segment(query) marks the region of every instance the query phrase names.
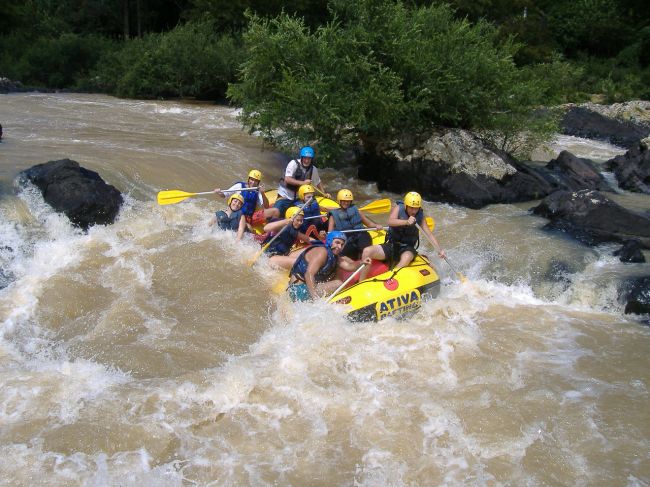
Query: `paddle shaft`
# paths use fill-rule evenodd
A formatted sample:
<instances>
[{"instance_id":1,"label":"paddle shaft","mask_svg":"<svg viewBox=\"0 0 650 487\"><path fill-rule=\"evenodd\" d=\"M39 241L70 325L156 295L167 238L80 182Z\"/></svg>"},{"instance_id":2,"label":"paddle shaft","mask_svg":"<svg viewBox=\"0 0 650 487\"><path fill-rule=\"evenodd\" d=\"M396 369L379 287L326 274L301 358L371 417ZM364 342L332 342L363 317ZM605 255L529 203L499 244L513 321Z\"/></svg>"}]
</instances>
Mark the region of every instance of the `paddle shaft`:
<instances>
[{"instance_id":1,"label":"paddle shaft","mask_svg":"<svg viewBox=\"0 0 650 487\"><path fill-rule=\"evenodd\" d=\"M295 216L292 218L292 222L289 223L284 227L266 244L260 249L252 259L249 264L251 267L259 257L278 237L285 230L293 223ZM311 197L300 209L296 215L300 214L304 211L304 207L311 201Z\"/></svg>"},{"instance_id":2,"label":"paddle shaft","mask_svg":"<svg viewBox=\"0 0 650 487\"><path fill-rule=\"evenodd\" d=\"M460 280L464 282L466 279L464 275L456 270L445 255L442 257L454 273L458 276ZM441 248L435 243L435 241L430 238L428 234L424 232L421 226L416 222L416 226L420 232L424 234L428 240L439 253Z\"/></svg>"},{"instance_id":3,"label":"paddle shaft","mask_svg":"<svg viewBox=\"0 0 650 487\"><path fill-rule=\"evenodd\" d=\"M333 297L337 295L344 287L356 277L367 264L366 263L362 263L338 288L327 298L327 301L331 301Z\"/></svg>"},{"instance_id":4,"label":"paddle shaft","mask_svg":"<svg viewBox=\"0 0 650 487\"><path fill-rule=\"evenodd\" d=\"M363 228L361 229L356 229L346 230L340 231L343 233L352 233L370 231L379 231L375 228ZM387 230L391 227L387 226L385 226L381 228L383 229L381 230Z\"/></svg>"}]
</instances>

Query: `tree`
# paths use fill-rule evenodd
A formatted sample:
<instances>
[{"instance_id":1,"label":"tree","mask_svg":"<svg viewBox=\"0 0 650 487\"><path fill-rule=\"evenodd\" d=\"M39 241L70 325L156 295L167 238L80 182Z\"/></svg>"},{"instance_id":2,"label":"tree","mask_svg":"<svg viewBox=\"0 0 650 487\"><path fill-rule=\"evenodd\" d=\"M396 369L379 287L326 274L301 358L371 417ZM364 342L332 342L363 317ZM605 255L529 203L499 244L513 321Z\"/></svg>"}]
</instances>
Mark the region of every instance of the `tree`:
<instances>
[{"instance_id":1,"label":"tree","mask_svg":"<svg viewBox=\"0 0 650 487\"><path fill-rule=\"evenodd\" d=\"M538 80L524 75L514 64L512 58L518 47L510 41L499 41L496 29L482 20L475 24L454 18L453 11L447 5L409 8L400 3L388 0L333 0L330 4L333 21L311 32L300 19L283 14L273 19L251 16L245 39L248 55L240 70L240 82L230 86L228 93L231 100L242 107L241 120L252 132L258 132L270 142L288 150L307 142L319 145L319 153L333 165L345 150L360 142L369 150L376 143L403 133L424 134L434 125L486 130L499 127L499 120L526 112L540 103L545 90Z\"/></svg>"}]
</instances>

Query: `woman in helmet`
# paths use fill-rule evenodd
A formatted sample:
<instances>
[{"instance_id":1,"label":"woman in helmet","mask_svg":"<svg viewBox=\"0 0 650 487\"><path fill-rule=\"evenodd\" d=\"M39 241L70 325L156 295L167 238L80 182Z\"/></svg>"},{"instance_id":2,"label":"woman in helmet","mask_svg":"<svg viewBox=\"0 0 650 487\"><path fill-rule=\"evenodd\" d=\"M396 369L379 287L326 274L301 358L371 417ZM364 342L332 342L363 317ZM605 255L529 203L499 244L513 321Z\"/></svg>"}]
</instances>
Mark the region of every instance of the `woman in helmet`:
<instances>
[{"instance_id":1,"label":"woman in helmet","mask_svg":"<svg viewBox=\"0 0 650 487\"><path fill-rule=\"evenodd\" d=\"M306 184L314 186L320 190L324 195L325 193L317 168L313 165L313 160L315 156L315 152L313 148L309 146L301 147L299 158L291 160L286 167L284 176L281 180L278 189L278 197L274 205L279 211L281 217L288 207L294 204L300 185Z\"/></svg>"},{"instance_id":2,"label":"woman in helmet","mask_svg":"<svg viewBox=\"0 0 650 487\"><path fill-rule=\"evenodd\" d=\"M337 198L340 208L331 210L328 225L328 231L337 230L343 231L361 229L365 227L373 227L379 231L384 227L374 222L359 211L357 207L353 203L354 198L352 192L348 189L342 189L337 193ZM372 245L372 238L368 232L353 232L348 235L347 241L341 255L349 257L353 259L358 259L363 249Z\"/></svg>"},{"instance_id":3,"label":"woman in helmet","mask_svg":"<svg viewBox=\"0 0 650 487\"><path fill-rule=\"evenodd\" d=\"M298 192L298 196L302 203L303 213L305 221L301 227L301 232L319 239L324 240L326 235L327 227L327 222L318 217L321 215L321 210L318 202L315 196L315 188L309 184L304 184L299 187Z\"/></svg>"},{"instance_id":4,"label":"woman in helmet","mask_svg":"<svg viewBox=\"0 0 650 487\"><path fill-rule=\"evenodd\" d=\"M417 223L428 236L435 243L436 247L441 248L425 222L425 217L422 207L422 198L418 192L409 192L405 196L403 201L397 201L390 214L388 220L389 230L384 244L374 245L365 248L362 253L362 259L369 258L388 261L395 272L409 265L415 257L419 243L419 231L415 224ZM366 279L370 267L367 266L360 272L360 280ZM439 253L441 257L445 256L442 248Z\"/></svg>"},{"instance_id":5,"label":"woman in helmet","mask_svg":"<svg viewBox=\"0 0 650 487\"><path fill-rule=\"evenodd\" d=\"M223 230L237 231L236 241L241 240L246 229L246 220L242 210L244 203L244 198L240 193L236 193L228 198L228 207L225 211L221 210L217 211L209 224L211 226L217 223L218 227Z\"/></svg>"},{"instance_id":6,"label":"woman in helmet","mask_svg":"<svg viewBox=\"0 0 650 487\"><path fill-rule=\"evenodd\" d=\"M269 246L265 249L265 253L271 256L269 260L272 265L289 270L296 259L299 252L295 252L291 256L291 249L296 242L310 243L311 241L300 229L304 221L303 213L300 208L294 206L287 210L285 219L279 219L266 224L263 229L266 233L266 237L262 244L264 245L278 235Z\"/></svg>"},{"instance_id":7,"label":"woman in helmet","mask_svg":"<svg viewBox=\"0 0 650 487\"><path fill-rule=\"evenodd\" d=\"M279 217L279 211L271 206L264 192L264 186L261 182L262 178L262 172L256 169L249 170L248 178L246 182L239 181L226 190L216 188L213 192L223 197L236 192L240 192L244 199L242 210L251 231L253 226L261 226L269 219Z\"/></svg>"},{"instance_id":8,"label":"woman in helmet","mask_svg":"<svg viewBox=\"0 0 650 487\"><path fill-rule=\"evenodd\" d=\"M357 264L347 257L341 257L340 253L346 242L346 234L336 230L329 233L324 244L319 240L300 254L291 268L290 274L289 295L293 301L304 301L317 298L333 291L341 285L342 281L335 278L337 269L340 268L349 271L356 271ZM369 258L366 263L371 263Z\"/></svg>"}]
</instances>

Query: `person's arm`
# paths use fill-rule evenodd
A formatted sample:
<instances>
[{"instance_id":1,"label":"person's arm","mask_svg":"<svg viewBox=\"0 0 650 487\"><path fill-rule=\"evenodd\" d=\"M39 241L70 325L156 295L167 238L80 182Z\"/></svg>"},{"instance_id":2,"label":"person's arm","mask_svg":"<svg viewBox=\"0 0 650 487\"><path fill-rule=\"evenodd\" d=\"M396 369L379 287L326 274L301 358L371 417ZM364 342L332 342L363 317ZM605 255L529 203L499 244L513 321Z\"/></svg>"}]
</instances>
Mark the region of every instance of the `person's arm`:
<instances>
[{"instance_id":1,"label":"person's arm","mask_svg":"<svg viewBox=\"0 0 650 487\"><path fill-rule=\"evenodd\" d=\"M281 220L279 220L268 223L263 227L263 231L266 233L271 232L278 232L288 224L289 224L293 221L289 218Z\"/></svg>"},{"instance_id":2,"label":"person's arm","mask_svg":"<svg viewBox=\"0 0 650 487\"><path fill-rule=\"evenodd\" d=\"M242 238L246 229L246 222L245 215L242 214L240 218L239 225L236 238L237 241L241 241Z\"/></svg>"},{"instance_id":3,"label":"person's arm","mask_svg":"<svg viewBox=\"0 0 650 487\"><path fill-rule=\"evenodd\" d=\"M399 210L399 206L395 205L392 209L389 216L388 223L389 226L397 227L402 226L413 225L416 221L415 217L411 217L407 220L403 220L398 218Z\"/></svg>"},{"instance_id":4,"label":"person's arm","mask_svg":"<svg viewBox=\"0 0 650 487\"><path fill-rule=\"evenodd\" d=\"M234 193L243 188L243 186L241 183L237 183L232 186L226 190L222 190L219 188L214 189L213 192L224 198L229 194L230 194Z\"/></svg>"},{"instance_id":5,"label":"person's arm","mask_svg":"<svg viewBox=\"0 0 650 487\"><path fill-rule=\"evenodd\" d=\"M305 257L308 262L308 266L304 275L306 284L312 298L316 299L319 297L316 290L315 276L325 263L327 258L327 251L323 248L317 248L312 251Z\"/></svg>"},{"instance_id":6,"label":"person's arm","mask_svg":"<svg viewBox=\"0 0 650 487\"><path fill-rule=\"evenodd\" d=\"M293 175L296 171L298 162L295 160L291 160L288 164L285 170L284 178L285 184L294 185L299 186L303 184L310 184L311 180L305 181L298 180L293 177Z\"/></svg>"},{"instance_id":7,"label":"person's arm","mask_svg":"<svg viewBox=\"0 0 650 487\"><path fill-rule=\"evenodd\" d=\"M423 214L423 225L420 226L422 230L434 246L438 252L440 258L445 258L445 252L440 245L430 229L426 223L426 219Z\"/></svg>"},{"instance_id":8,"label":"person's arm","mask_svg":"<svg viewBox=\"0 0 650 487\"><path fill-rule=\"evenodd\" d=\"M259 191L259 196L261 196L262 202L262 207L266 209L270 207L270 203L265 193L264 186L261 182L259 186L258 185Z\"/></svg>"},{"instance_id":9,"label":"person's arm","mask_svg":"<svg viewBox=\"0 0 650 487\"><path fill-rule=\"evenodd\" d=\"M382 230L383 226L379 224L376 223L366 216L361 212L359 212L361 217L361 219L364 225L369 228L374 226L376 230Z\"/></svg>"},{"instance_id":10,"label":"person's arm","mask_svg":"<svg viewBox=\"0 0 650 487\"><path fill-rule=\"evenodd\" d=\"M334 230L335 228L335 220L332 214L330 212L329 216L328 225L328 230L326 231L330 232Z\"/></svg>"},{"instance_id":11,"label":"person's arm","mask_svg":"<svg viewBox=\"0 0 650 487\"><path fill-rule=\"evenodd\" d=\"M301 232L299 232L297 238L300 242L307 243L311 243L312 241L312 239L305 234Z\"/></svg>"}]
</instances>

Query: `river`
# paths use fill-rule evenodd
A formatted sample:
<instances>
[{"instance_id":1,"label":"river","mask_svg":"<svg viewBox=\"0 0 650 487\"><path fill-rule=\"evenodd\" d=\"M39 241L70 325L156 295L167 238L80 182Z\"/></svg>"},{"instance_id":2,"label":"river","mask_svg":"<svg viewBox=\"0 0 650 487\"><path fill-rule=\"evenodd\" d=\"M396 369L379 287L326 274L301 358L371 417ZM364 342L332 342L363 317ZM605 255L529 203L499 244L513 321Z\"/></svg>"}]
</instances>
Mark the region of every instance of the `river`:
<instances>
[{"instance_id":1,"label":"river","mask_svg":"<svg viewBox=\"0 0 650 487\"><path fill-rule=\"evenodd\" d=\"M443 279L440 296L407 320L388 319L376 324L350 324L338 309L319 303L290 304L270 289L279 276L263 259L251 269L244 263L260 248L251 242L237 245L232 235L210 229L206 223L224 200L196 196L176 205L157 206L154 195L161 189L208 191L242 179L253 166L263 171L268 188L274 187L287 160L241 129L234 109L219 106L168 101L138 101L83 94L0 94L0 120L5 130L0 149L0 451L0 485L171 486L202 485L387 486L474 485L650 486L650 329L639 317L624 315L617 288L621 278L648 274L648 264L624 264L611 254L617 244L589 248L564 235L543 231L546 221L527 212L536 202L491 206L478 211L426 201L424 210L436 219L435 233L455 267L469 278L464 284L429 251ZM66 218L53 212L34 188L20 189L14 182L18 172L40 162L68 157L95 171L125 194L125 203L115 224L80 233ZM325 169L322 177L329 192L348 186L360 203L397 196L355 179L352 173ZM624 151L611 145L564 137L557 140L550 152L565 148L601 161ZM650 198L621 191L615 199L637 209L650 209Z\"/></svg>"}]
</instances>

